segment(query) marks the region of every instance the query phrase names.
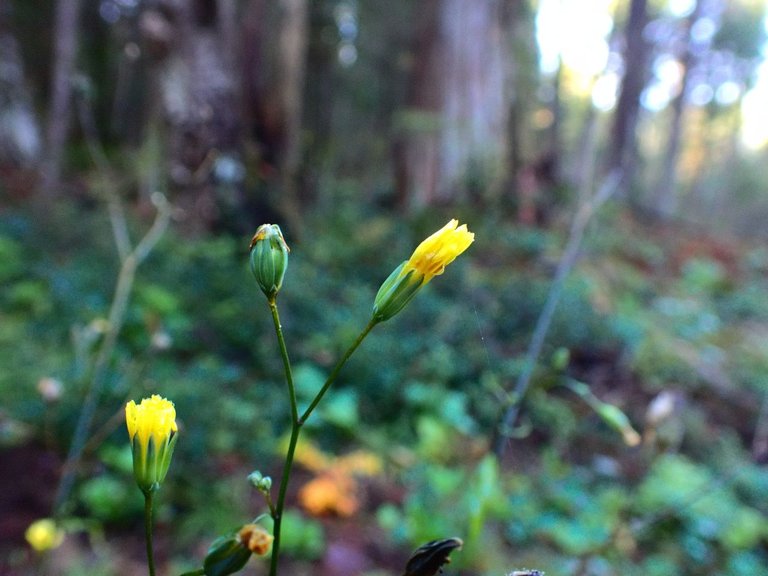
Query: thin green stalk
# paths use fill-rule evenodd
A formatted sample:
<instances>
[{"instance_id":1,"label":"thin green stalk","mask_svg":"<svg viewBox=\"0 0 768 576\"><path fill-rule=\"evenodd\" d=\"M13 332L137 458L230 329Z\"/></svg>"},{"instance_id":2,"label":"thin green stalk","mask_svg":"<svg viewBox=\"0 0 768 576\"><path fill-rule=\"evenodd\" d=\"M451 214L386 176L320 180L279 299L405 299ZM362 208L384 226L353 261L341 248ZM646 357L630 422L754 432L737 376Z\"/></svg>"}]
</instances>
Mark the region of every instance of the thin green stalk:
<instances>
[{"instance_id":1,"label":"thin green stalk","mask_svg":"<svg viewBox=\"0 0 768 576\"><path fill-rule=\"evenodd\" d=\"M295 451L299 436L300 429L300 425L293 423L292 429L281 481L276 509L273 514L273 538L270 571L270 576L276 576L281 539L281 529L285 499L294 457Z\"/></svg>"},{"instance_id":2,"label":"thin green stalk","mask_svg":"<svg viewBox=\"0 0 768 576\"><path fill-rule=\"evenodd\" d=\"M152 515L153 495L153 491L144 492L145 498L145 504L144 513L147 561L149 572L149 576L155 576L155 571L152 536Z\"/></svg>"},{"instance_id":3,"label":"thin green stalk","mask_svg":"<svg viewBox=\"0 0 768 576\"><path fill-rule=\"evenodd\" d=\"M298 408L291 366L279 317L276 299L273 297L268 300L278 341L280 351L283 362L286 382L288 387L291 411L291 435L282 474L276 508L269 508L273 519L273 539L270 569L270 576L276 576L281 539L281 529L284 505L296 447L299 438L300 426L298 419Z\"/></svg>"},{"instance_id":4,"label":"thin green stalk","mask_svg":"<svg viewBox=\"0 0 768 576\"><path fill-rule=\"evenodd\" d=\"M283 361L285 376L288 387L290 399L292 424L296 425L298 422L298 408L291 366L279 316L277 305L275 296L269 300L269 305L278 340L281 356Z\"/></svg>"},{"instance_id":5,"label":"thin green stalk","mask_svg":"<svg viewBox=\"0 0 768 576\"><path fill-rule=\"evenodd\" d=\"M317 406L338 375L344 365L351 356L370 332L379 322L375 319L371 319L368 324L349 348L344 355L338 362L317 395L303 413L299 420L299 425L303 425Z\"/></svg>"},{"instance_id":6,"label":"thin green stalk","mask_svg":"<svg viewBox=\"0 0 768 576\"><path fill-rule=\"evenodd\" d=\"M299 419L298 412L298 407L290 362L277 308L276 299L272 298L269 302L284 368L286 381L288 385L291 409L291 433L281 480L276 507L270 509L273 520L273 538L270 571L270 576L276 576L280 549L282 520L285 500L296 448L299 438L301 428L337 377L342 368L372 329L378 322L372 319L338 362L320 390Z\"/></svg>"}]
</instances>

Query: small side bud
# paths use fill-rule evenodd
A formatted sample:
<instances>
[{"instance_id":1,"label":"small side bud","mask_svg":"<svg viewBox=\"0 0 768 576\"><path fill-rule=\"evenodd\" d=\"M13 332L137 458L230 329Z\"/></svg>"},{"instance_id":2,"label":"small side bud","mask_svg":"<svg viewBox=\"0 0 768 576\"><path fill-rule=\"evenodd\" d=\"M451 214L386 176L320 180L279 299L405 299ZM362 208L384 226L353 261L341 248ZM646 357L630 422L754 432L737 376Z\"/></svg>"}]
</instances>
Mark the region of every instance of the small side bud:
<instances>
[{"instance_id":1,"label":"small side bud","mask_svg":"<svg viewBox=\"0 0 768 576\"><path fill-rule=\"evenodd\" d=\"M288 262L288 257L290 250L285 241L278 225L264 224L258 228L250 243L250 267L260 287L269 300L275 298L282 285Z\"/></svg>"},{"instance_id":2,"label":"small side bud","mask_svg":"<svg viewBox=\"0 0 768 576\"><path fill-rule=\"evenodd\" d=\"M257 470L248 475L248 479L253 486L260 492L266 494L270 492L272 484L272 479L268 476L264 476L261 472Z\"/></svg>"}]
</instances>

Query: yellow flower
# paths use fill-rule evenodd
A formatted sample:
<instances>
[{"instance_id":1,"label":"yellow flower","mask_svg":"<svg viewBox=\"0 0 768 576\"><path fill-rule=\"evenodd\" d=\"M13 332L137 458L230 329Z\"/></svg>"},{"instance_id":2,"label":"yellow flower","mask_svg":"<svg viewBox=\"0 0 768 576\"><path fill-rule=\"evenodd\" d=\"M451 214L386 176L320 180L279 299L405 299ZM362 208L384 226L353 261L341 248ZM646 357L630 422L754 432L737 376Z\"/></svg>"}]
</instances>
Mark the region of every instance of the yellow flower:
<instances>
[{"instance_id":1,"label":"yellow flower","mask_svg":"<svg viewBox=\"0 0 768 576\"><path fill-rule=\"evenodd\" d=\"M63 531L56 526L54 520L45 518L37 520L30 525L25 532L25 537L27 541L34 550L38 552L42 552L56 548L63 542L64 536Z\"/></svg>"},{"instance_id":2,"label":"yellow flower","mask_svg":"<svg viewBox=\"0 0 768 576\"><path fill-rule=\"evenodd\" d=\"M134 475L140 488L145 492L156 490L167 473L177 438L176 412L173 403L157 395L142 400L138 406L133 400L127 403L125 409L127 427L133 451Z\"/></svg>"},{"instance_id":3,"label":"yellow flower","mask_svg":"<svg viewBox=\"0 0 768 576\"><path fill-rule=\"evenodd\" d=\"M474 240L474 234L468 231L466 224L459 226L458 220L452 219L442 228L423 241L416 249L410 258L393 271L380 288L376 296L373 309L373 318L377 321L384 321L395 315L413 298L420 288L426 284L435 276L443 273L446 266L467 249Z\"/></svg>"},{"instance_id":4,"label":"yellow flower","mask_svg":"<svg viewBox=\"0 0 768 576\"><path fill-rule=\"evenodd\" d=\"M468 231L466 224L459 226L457 219L452 219L442 228L421 242L405 265L400 274L402 277L412 270L423 277L422 285L427 283L435 276L443 273L446 266L469 247L474 240L474 234Z\"/></svg>"}]
</instances>

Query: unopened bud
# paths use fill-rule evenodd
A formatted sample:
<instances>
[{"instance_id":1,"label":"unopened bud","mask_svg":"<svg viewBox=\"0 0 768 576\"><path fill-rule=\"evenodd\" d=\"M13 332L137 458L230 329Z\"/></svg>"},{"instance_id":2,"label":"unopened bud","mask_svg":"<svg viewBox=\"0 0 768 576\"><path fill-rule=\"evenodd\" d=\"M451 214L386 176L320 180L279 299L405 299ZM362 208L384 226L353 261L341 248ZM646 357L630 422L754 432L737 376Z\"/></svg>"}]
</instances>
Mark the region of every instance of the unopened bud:
<instances>
[{"instance_id":1,"label":"unopened bud","mask_svg":"<svg viewBox=\"0 0 768 576\"><path fill-rule=\"evenodd\" d=\"M279 226L270 224L264 224L259 227L251 240L250 249L250 263L251 269L260 287L269 300L274 298L280 290L287 267L290 250L286 244Z\"/></svg>"},{"instance_id":2,"label":"unopened bud","mask_svg":"<svg viewBox=\"0 0 768 576\"><path fill-rule=\"evenodd\" d=\"M603 403L595 407L596 412L607 424L616 430L621 434L626 445L633 447L639 445L641 441L640 435L632 426L627 416L617 407L611 404Z\"/></svg>"},{"instance_id":3,"label":"unopened bud","mask_svg":"<svg viewBox=\"0 0 768 576\"><path fill-rule=\"evenodd\" d=\"M268 476L264 476L261 472L257 470L248 475L248 479L255 488L259 491L265 494L269 493L272 485L272 479Z\"/></svg>"},{"instance_id":4,"label":"unopened bud","mask_svg":"<svg viewBox=\"0 0 768 576\"><path fill-rule=\"evenodd\" d=\"M206 555L203 565L205 576L224 576L238 572L243 568L251 556L251 552L241 541L237 534L233 534L218 538L212 543Z\"/></svg>"}]
</instances>

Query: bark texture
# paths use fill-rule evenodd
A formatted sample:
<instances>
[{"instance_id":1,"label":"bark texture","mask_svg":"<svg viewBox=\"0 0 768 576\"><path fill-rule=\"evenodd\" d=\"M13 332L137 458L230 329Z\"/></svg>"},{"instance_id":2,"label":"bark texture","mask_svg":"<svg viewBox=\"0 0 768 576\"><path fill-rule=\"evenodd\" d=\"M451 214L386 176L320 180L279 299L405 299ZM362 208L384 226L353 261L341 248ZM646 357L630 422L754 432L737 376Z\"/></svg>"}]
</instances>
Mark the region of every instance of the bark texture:
<instances>
[{"instance_id":1,"label":"bark texture","mask_svg":"<svg viewBox=\"0 0 768 576\"><path fill-rule=\"evenodd\" d=\"M629 14L625 30L624 61L624 73L619 97L613 121L608 163L608 171L618 168L624 169L625 181L631 181L631 173L636 163L637 146L636 135L640 106L640 96L647 80L650 45L644 38L643 33L649 19L647 0L631 0Z\"/></svg>"},{"instance_id":2,"label":"bark texture","mask_svg":"<svg viewBox=\"0 0 768 576\"><path fill-rule=\"evenodd\" d=\"M443 201L453 200L473 189L487 189L501 181L507 157L509 105L508 92L508 69L504 56L505 43L501 2L497 0L427 0L421 4L421 20L416 49L411 92L399 127L401 131L396 158L399 195L402 203L412 207L420 207Z\"/></svg>"},{"instance_id":3,"label":"bark texture","mask_svg":"<svg viewBox=\"0 0 768 576\"><path fill-rule=\"evenodd\" d=\"M42 188L44 195L52 195L56 193L60 182L63 151L70 125L71 118L73 86L72 82L75 71L78 43L81 0L57 0L55 10L54 46L50 97L46 130L46 159L42 172Z\"/></svg>"}]
</instances>

